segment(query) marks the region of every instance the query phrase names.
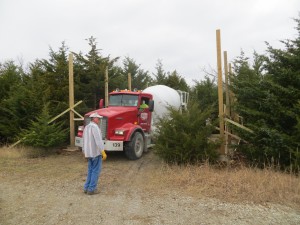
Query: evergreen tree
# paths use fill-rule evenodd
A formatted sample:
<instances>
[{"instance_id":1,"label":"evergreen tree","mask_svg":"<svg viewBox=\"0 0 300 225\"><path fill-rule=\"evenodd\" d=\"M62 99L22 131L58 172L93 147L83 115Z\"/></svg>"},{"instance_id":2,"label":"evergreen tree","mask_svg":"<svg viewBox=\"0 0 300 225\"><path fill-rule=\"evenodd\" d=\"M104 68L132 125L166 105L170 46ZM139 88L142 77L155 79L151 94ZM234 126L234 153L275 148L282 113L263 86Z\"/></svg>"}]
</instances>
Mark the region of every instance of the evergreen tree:
<instances>
[{"instance_id":1,"label":"evergreen tree","mask_svg":"<svg viewBox=\"0 0 300 225\"><path fill-rule=\"evenodd\" d=\"M98 108L99 100L104 97L105 79L106 67L108 67L109 83L109 90L111 91L120 85L124 83L124 79L121 76L121 69L113 64L117 63L118 57L111 60L109 56L103 57L100 53L100 49L97 48L97 44L96 40L93 36L87 39L91 48L89 52L84 56L80 53L75 55L75 63L74 67L75 73L75 81L77 88L79 94L76 95L77 98L84 101L86 106L85 111L89 111Z\"/></svg>"},{"instance_id":2,"label":"evergreen tree","mask_svg":"<svg viewBox=\"0 0 300 225\"><path fill-rule=\"evenodd\" d=\"M49 102L49 109L55 116L68 108L68 97L69 87L68 89L69 81L68 58L67 54L68 48L63 41L62 45L56 53L51 47L50 50L50 59L48 60L44 59L38 60L32 68L35 68L39 67L40 77L35 79L40 79L39 85L43 88L43 97L45 102Z\"/></svg>"},{"instance_id":3,"label":"evergreen tree","mask_svg":"<svg viewBox=\"0 0 300 225\"><path fill-rule=\"evenodd\" d=\"M163 68L162 61L160 60L158 60L155 68L156 70L156 74L153 74L155 78L154 80L154 84L163 85L167 84L166 83L166 73L165 73Z\"/></svg>"},{"instance_id":4,"label":"evergreen tree","mask_svg":"<svg viewBox=\"0 0 300 225\"><path fill-rule=\"evenodd\" d=\"M297 126L298 122L297 119L300 112L298 107L300 95L300 79L299 75L300 67L299 63L300 55L300 34L297 39L284 41L285 49L275 49L268 45L268 56L261 56L254 54L254 64L251 68L246 59L242 57L235 61L235 69L236 75L233 80L233 88L237 101L235 108L239 114L243 117L244 125L254 130L253 134L241 131L239 135L249 142L250 144L244 146L243 151L252 161L261 165L275 163L283 167L288 166L295 162L298 163L299 156L298 152L299 143L297 135L298 131ZM295 20L298 22L298 32L300 25L299 20Z\"/></svg>"},{"instance_id":5,"label":"evergreen tree","mask_svg":"<svg viewBox=\"0 0 300 225\"><path fill-rule=\"evenodd\" d=\"M3 121L0 125L9 128L7 129L3 128L3 130L1 129L4 135L5 136L10 138L10 140L17 135L20 129L25 129L29 125L29 121L35 117L39 112L40 103L38 98L32 90L28 89L28 86L24 84L19 84L21 85L16 86L12 89L13 93L10 94L9 98L2 102L1 115Z\"/></svg>"},{"instance_id":6,"label":"evergreen tree","mask_svg":"<svg viewBox=\"0 0 300 225\"><path fill-rule=\"evenodd\" d=\"M152 79L150 75L149 76L148 71L144 71L144 70L140 68L140 65L137 65L135 61L132 59L128 57L126 57L123 62L123 73L124 77L127 77L129 72L131 74L132 84L132 88L136 88L140 90L142 90L151 85L152 83Z\"/></svg>"},{"instance_id":7,"label":"evergreen tree","mask_svg":"<svg viewBox=\"0 0 300 225\"><path fill-rule=\"evenodd\" d=\"M11 142L14 138L21 128L25 128L28 124L28 120L32 118L35 108L36 104L32 98L33 96L31 91L26 85L28 77L23 71L22 67L16 65L12 62L7 62L1 67L0 82L1 95L0 104L0 142Z\"/></svg>"},{"instance_id":8,"label":"evergreen tree","mask_svg":"<svg viewBox=\"0 0 300 225\"><path fill-rule=\"evenodd\" d=\"M166 85L176 90L187 91L189 90L189 87L186 82L184 78L183 78L178 74L176 70L172 72L173 73L168 72L167 77L165 81L165 85Z\"/></svg>"},{"instance_id":9,"label":"evergreen tree","mask_svg":"<svg viewBox=\"0 0 300 225\"><path fill-rule=\"evenodd\" d=\"M209 142L209 137L215 129L213 124L206 125L206 120L212 114L211 108L201 109L196 101L189 104L188 110L182 113L170 108L170 115L166 118L161 119L158 126L158 132L155 146L154 147L155 153L159 155L164 161L171 163L183 164L200 162L208 160L214 162L218 156L217 148L219 144L217 143Z\"/></svg>"},{"instance_id":10,"label":"evergreen tree","mask_svg":"<svg viewBox=\"0 0 300 225\"><path fill-rule=\"evenodd\" d=\"M15 65L13 61L7 61L2 64L0 64L0 102L8 97L10 93L10 91L14 85L21 83L23 75L24 75L23 69L20 67Z\"/></svg>"},{"instance_id":11,"label":"evergreen tree","mask_svg":"<svg viewBox=\"0 0 300 225\"><path fill-rule=\"evenodd\" d=\"M64 143L66 139L66 136L68 133L66 129L63 129L63 124L62 122L58 123L53 122L49 124L47 123L50 121L51 117L49 113L48 106L47 104L43 109L41 113L36 119L37 120L32 120L29 127L21 132L20 137L25 145L29 145L29 146L45 148L46 149L52 147L58 146Z\"/></svg>"},{"instance_id":12,"label":"evergreen tree","mask_svg":"<svg viewBox=\"0 0 300 225\"><path fill-rule=\"evenodd\" d=\"M204 109L210 107L214 108L213 113L217 115L218 115L218 88L214 80L210 80L206 75L205 79L199 82L195 80L195 85L191 93L191 97L197 101L198 101L201 108L202 109Z\"/></svg>"}]
</instances>

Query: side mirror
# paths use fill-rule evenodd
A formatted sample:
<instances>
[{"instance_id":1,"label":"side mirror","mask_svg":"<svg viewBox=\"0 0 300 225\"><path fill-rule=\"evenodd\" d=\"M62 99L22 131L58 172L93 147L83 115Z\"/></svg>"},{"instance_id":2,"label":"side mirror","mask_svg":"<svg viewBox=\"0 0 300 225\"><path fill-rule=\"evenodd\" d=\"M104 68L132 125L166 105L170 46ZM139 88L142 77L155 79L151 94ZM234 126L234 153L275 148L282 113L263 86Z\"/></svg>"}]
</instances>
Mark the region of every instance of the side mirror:
<instances>
[{"instance_id":1,"label":"side mirror","mask_svg":"<svg viewBox=\"0 0 300 225\"><path fill-rule=\"evenodd\" d=\"M104 103L103 105L103 99L100 99L99 104L99 109L103 108Z\"/></svg>"},{"instance_id":2,"label":"side mirror","mask_svg":"<svg viewBox=\"0 0 300 225\"><path fill-rule=\"evenodd\" d=\"M149 107L149 111L152 112L154 111L154 100L150 100L148 105Z\"/></svg>"}]
</instances>

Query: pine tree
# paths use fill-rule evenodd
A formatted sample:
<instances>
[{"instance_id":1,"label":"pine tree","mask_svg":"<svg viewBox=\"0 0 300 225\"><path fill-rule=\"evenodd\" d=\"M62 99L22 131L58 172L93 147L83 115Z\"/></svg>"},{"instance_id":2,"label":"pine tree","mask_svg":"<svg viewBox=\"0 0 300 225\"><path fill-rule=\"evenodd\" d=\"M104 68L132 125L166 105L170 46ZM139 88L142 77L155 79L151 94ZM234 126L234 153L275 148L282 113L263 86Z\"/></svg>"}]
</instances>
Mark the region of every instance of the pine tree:
<instances>
[{"instance_id":1,"label":"pine tree","mask_svg":"<svg viewBox=\"0 0 300 225\"><path fill-rule=\"evenodd\" d=\"M23 71L22 67L16 65L12 62L7 62L0 66L0 119L0 142L11 142L20 130L20 128L25 128L28 124L27 120L33 118L31 114L36 104L31 104L31 90L26 87L27 76Z\"/></svg>"},{"instance_id":2,"label":"pine tree","mask_svg":"<svg viewBox=\"0 0 300 225\"><path fill-rule=\"evenodd\" d=\"M163 68L162 61L160 60L158 60L155 69L156 67L156 74L153 74L155 78L154 80L154 84L161 85L166 85L166 74Z\"/></svg>"},{"instance_id":3,"label":"pine tree","mask_svg":"<svg viewBox=\"0 0 300 225\"><path fill-rule=\"evenodd\" d=\"M233 89L237 100L235 105L235 109L243 119L244 125L252 129L254 133L248 133L238 129L239 135L250 143L243 146L242 150L248 157L253 162L259 165L272 164L280 165L282 168L289 167L293 162L299 163L299 153L297 153L299 147L299 143L297 135L298 131L297 126L298 122L297 119L300 112L298 107L300 96L300 78L299 74L300 68L300 32L299 37L295 40L282 41L285 45L285 49L275 49L268 45L268 55L264 56L254 55L254 65L250 66L247 59L243 55L235 61L235 76L233 80ZM298 22L298 32L300 29L300 25L299 20L295 20Z\"/></svg>"},{"instance_id":4,"label":"pine tree","mask_svg":"<svg viewBox=\"0 0 300 225\"><path fill-rule=\"evenodd\" d=\"M209 142L209 137L215 129L213 124L206 124L206 120L211 114L211 108L203 109L200 108L197 102L194 102L189 105L188 111L181 113L174 109L170 109L170 115L166 118L161 119L158 126L158 132L154 149L155 153L159 155L164 161L171 163L183 164L200 162L208 160L214 162L218 156L217 148L219 144L217 143Z\"/></svg>"},{"instance_id":5,"label":"pine tree","mask_svg":"<svg viewBox=\"0 0 300 225\"><path fill-rule=\"evenodd\" d=\"M195 85L191 93L191 97L198 101L201 108L202 109L208 108L209 107L213 107L214 111L213 113L217 115L218 113L218 90L217 85L216 85L214 80L210 80L206 75L205 79L199 82L197 81L196 80Z\"/></svg>"},{"instance_id":6,"label":"pine tree","mask_svg":"<svg viewBox=\"0 0 300 225\"><path fill-rule=\"evenodd\" d=\"M187 91L189 90L189 87L186 82L185 79L180 76L176 70L171 73L169 72L168 71L167 76L165 82L166 85L176 90Z\"/></svg>"},{"instance_id":7,"label":"pine tree","mask_svg":"<svg viewBox=\"0 0 300 225\"><path fill-rule=\"evenodd\" d=\"M126 78L127 77L129 72L131 74L132 84L132 88L136 88L140 90L142 90L146 88L147 86L151 85L153 81L152 80L151 76L148 73L150 72L144 70L140 68L140 65L136 64L135 60L131 58L127 57L123 60L123 74Z\"/></svg>"},{"instance_id":8,"label":"pine tree","mask_svg":"<svg viewBox=\"0 0 300 225\"><path fill-rule=\"evenodd\" d=\"M13 61L8 61L1 64L0 65L0 101L8 97L10 93L10 91L14 85L21 83L22 78L24 73L22 68L18 66L17 67Z\"/></svg>"},{"instance_id":9,"label":"pine tree","mask_svg":"<svg viewBox=\"0 0 300 225\"><path fill-rule=\"evenodd\" d=\"M104 98L105 76L106 71L106 67L108 67L109 83L109 91L113 91L116 87L120 88L120 84L124 85L125 80L122 76L122 69L114 64L120 59L117 57L112 59L108 56L104 58L101 54L101 49L98 49L96 39L92 36L87 39L90 47L90 51L85 56L81 53L78 54L74 53L75 57L74 64L74 75L75 85L77 93L75 93L77 100L83 100L86 106L84 109L85 112L96 109L101 98Z\"/></svg>"},{"instance_id":10,"label":"pine tree","mask_svg":"<svg viewBox=\"0 0 300 225\"><path fill-rule=\"evenodd\" d=\"M57 123L53 122L49 124L48 122L50 121L51 117L48 110L48 105L46 105L39 116L37 116L36 120L32 120L30 126L26 129L21 132L20 137L20 138L25 145L47 149L49 148L58 146L64 143L66 139L67 133L68 133L66 129L63 129L63 123Z\"/></svg>"}]
</instances>

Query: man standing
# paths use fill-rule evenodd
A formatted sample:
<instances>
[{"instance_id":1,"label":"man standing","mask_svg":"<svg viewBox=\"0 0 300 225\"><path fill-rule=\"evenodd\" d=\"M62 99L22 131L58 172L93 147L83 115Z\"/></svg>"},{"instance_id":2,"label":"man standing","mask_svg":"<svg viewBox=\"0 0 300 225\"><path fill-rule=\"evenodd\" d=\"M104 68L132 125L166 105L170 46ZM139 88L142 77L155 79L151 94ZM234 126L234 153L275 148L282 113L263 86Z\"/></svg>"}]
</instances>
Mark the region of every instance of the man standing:
<instances>
[{"instance_id":1,"label":"man standing","mask_svg":"<svg viewBox=\"0 0 300 225\"><path fill-rule=\"evenodd\" d=\"M84 193L92 195L97 193L97 185L99 176L101 172L102 164L102 158L104 161L107 157L104 148L104 144L103 144L101 131L98 126L101 116L97 113L93 113L89 116L91 117L91 121L85 128L83 134L83 147L82 149L86 158L88 159L88 169L86 181L84 185Z\"/></svg>"}]
</instances>

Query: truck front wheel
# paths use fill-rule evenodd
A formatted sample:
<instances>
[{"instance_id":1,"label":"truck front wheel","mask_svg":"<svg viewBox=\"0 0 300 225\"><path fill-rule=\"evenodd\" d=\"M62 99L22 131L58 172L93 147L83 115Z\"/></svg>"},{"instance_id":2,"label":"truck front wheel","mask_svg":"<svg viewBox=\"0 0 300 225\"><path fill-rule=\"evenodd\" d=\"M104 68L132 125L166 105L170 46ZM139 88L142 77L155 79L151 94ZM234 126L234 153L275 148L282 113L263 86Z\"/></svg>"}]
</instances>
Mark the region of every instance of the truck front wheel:
<instances>
[{"instance_id":1,"label":"truck front wheel","mask_svg":"<svg viewBox=\"0 0 300 225\"><path fill-rule=\"evenodd\" d=\"M144 148L144 140L143 136L140 132L136 132L133 137L131 141L126 143L125 146L125 153L128 158L132 160L134 160L138 159L142 156Z\"/></svg>"}]
</instances>

